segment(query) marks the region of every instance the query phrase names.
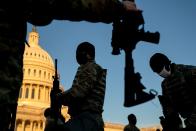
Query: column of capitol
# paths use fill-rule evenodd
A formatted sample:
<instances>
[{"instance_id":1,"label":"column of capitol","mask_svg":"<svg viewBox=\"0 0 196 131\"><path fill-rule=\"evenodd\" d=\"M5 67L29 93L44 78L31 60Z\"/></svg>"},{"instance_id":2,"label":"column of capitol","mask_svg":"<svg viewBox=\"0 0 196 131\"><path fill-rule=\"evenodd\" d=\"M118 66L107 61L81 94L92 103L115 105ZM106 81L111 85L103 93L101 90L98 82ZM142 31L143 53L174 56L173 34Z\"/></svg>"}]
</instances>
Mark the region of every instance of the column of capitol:
<instances>
[{"instance_id":1,"label":"column of capitol","mask_svg":"<svg viewBox=\"0 0 196 131\"><path fill-rule=\"evenodd\" d=\"M45 126L45 118L43 114L44 114L45 109L49 107L50 105L50 92L53 84L53 80L52 76L54 75L55 70L53 61L50 55L44 50L43 50L39 44L39 35L34 26L32 32L30 32L28 38L28 42L29 46L27 45L26 44L25 49L23 61L24 64L23 69L23 81L21 89L20 88L19 98L17 110L16 123L15 127L16 131L43 131ZM67 113L67 107L63 107L62 112L63 110L63 115L68 119L69 119L69 115Z\"/></svg>"}]
</instances>

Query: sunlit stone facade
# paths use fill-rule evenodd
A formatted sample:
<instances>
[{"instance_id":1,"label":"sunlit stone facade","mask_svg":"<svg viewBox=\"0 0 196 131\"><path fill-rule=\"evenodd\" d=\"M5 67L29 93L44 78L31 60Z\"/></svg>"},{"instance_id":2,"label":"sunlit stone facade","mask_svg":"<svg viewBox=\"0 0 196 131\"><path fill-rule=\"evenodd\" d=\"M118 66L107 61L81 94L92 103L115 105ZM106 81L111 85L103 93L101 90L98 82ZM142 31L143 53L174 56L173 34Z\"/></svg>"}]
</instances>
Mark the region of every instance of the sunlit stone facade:
<instances>
[{"instance_id":1,"label":"sunlit stone facade","mask_svg":"<svg viewBox=\"0 0 196 131\"><path fill-rule=\"evenodd\" d=\"M15 127L16 131L43 131L45 126L45 118L43 114L45 109L49 107L50 105L50 93L53 83L52 75L53 76L55 71L54 67L54 63L50 55L44 50L43 50L39 44L39 35L35 28L34 26L32 32L29 33L28 39L28 43L25 47L24 58L23 60L24 64L23 68L24 76L22 85L19 96L19 100L17 110L16 123ZM105 131L123 131L124 125L105 122ZM70 117L67 113L68 108L67 107L63 107L62 112L67 121ZM141 131L156 131L156 127L148 128L142 128Z\"/></svg>"},{"instance_id":2,"label":"sunlit stone facade","mask_svg":"<svg viewBox=\"0 0 196 131\"><path fill-rule=\"evenodd\" d=\"M19 100L18 104L16 120L16 131L43 131L45 126L45 118L43 114L45 109L50 106L50 92L53 84L53 80L52 76L54 75L55 70L53 61L50 55L44 50L43 50L39 44L39 35L36 31L35 26L32 31L32 32L29 33L28 40L28 45L25 46L24 58L23 60L24 64L23 68L24 76L22 85L19 96ZM69 115L67 113L67 107L63 107L63 113L66 118L69 119Z\"/></svg>"}]
</instances>

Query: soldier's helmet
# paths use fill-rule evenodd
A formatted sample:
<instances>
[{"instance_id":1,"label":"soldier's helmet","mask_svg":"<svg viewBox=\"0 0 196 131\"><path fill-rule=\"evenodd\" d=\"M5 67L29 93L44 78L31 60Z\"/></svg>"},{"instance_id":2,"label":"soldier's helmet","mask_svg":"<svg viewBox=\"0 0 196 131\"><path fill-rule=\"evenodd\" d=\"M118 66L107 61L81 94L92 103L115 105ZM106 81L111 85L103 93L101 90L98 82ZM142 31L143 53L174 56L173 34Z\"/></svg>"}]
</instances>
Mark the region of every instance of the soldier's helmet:
<instances>
[{"instance_id":1,"label":"soldier's helmet","mask_svg":"<svg viewBox=\"0 0 196 131\"><path fill-rule=\"evenodd\" d=\"M167 56L161 53L155 53L155 54L151 56L150 61L149 63L151 68L154 72L158 73L162 70L164 66L166 66L170 65L171 61L169 60Z\"/></svg>"},{"instance_id":2,"label":"soldier's helmet","mask_svg":"<svg viewBox=\"0 0 196 131\"><path fill-rule=\"evenodd\" d=\"M75 52L87 52L91 57L95 57L95 49L94 45L90 44L92 43L87 42L83 42L79 44L77 48L77 51Z\"/></svg>"},{"instance_id":3,"label":"soldier's helmet","mask_svg":"<svg viewBox=\"0 0 196 131\"><path fill-rule=\"evenodd\" d=\"M135 115L133 114L129 114L128 117L129 122L133 124L134 125L136 125L137 121L137 119Z\"/></svg>"},{"instance_id":4,"label":"soldier's helmet","mask_svg":"<svg viewBox=\"0 0 196 131\"><path fill-rule=\"evenodd\" d=\"M87 56L87 54L91 56L91 59L94 59L95 57L95 49L94 45L90 44L92 43L87 42L83 42L79 44L76 50L76 59L79 64L84 64L88 61Z\"/></svg>"}]
</instances>

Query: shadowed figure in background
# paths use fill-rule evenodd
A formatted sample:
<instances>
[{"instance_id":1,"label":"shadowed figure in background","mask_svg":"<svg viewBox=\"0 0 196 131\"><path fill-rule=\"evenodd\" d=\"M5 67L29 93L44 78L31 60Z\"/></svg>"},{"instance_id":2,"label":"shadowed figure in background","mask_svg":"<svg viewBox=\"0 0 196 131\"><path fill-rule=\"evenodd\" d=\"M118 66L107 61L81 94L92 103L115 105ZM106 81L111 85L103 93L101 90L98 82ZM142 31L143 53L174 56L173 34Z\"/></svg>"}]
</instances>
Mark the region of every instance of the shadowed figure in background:
<instances>
[{"instance_id":1,"label":"shadowed figure in background","mask_svg":"<svg viewBox=\"0 0 196 131\"><path fill-rule=\"evenodd\" d=\"M128 118L129 124L124 127L124 131L140 131L138 127L136 126L137 120L136 116L134 114L130 114L129 116L128 114Z\"/></svg>"},{"instance_id":2,"label":"shadowed figure in background","mask_svg":"<svg viewBox=\"0 0 196 131\"><path fill-rule=\"evenodd\" d=\"M15 124L16 110L19 92L22 84L23 74L23 56L26 39L27 22L37 26L45 26L49 24L54 20L60 20L81 21L83 20L91 22L95 22L112 23L115 19L119 19L125 12L137 11L136 5L132 2L128 1L121 2L117 0L58 0L17 0L13 1L8 0L4 1L0 1L0 57L1 61L0 68L0 125L0 131L14 130Z\"/></svg>"},{"instance_id":3,"label":"shadowed figure in background","mask_svg":"<svg viewBox=\"0 0 196 131\"><path fill-rule=\"evenodd\" d=\"M162 95L158 96L163 110L163 115L165 116L160 117L162 126L164 131L195 131L196 129L196 66L180 64L172 63L170 59L165 55L161 53L155 53L150 59L150 66L154 72L158 74L165 79L161 83L162 89ZM185 128L182 127L182 121L179 115L183 118L184 118Z\"/></svg>"}]
</instances>

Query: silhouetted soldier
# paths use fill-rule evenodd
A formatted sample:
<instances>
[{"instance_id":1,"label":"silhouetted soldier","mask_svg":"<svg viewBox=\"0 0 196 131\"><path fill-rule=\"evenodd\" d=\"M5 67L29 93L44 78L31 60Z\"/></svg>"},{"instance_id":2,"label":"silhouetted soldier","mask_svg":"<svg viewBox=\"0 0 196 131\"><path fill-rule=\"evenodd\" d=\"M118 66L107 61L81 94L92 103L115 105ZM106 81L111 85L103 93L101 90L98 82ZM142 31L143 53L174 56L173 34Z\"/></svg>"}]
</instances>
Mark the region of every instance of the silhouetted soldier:
<instances>
[{"instance_id":1,"label":"silhouetted soldier","mask_svg":"<svg viewBox=\"0 0 196 131\"><path fill-rule=\"evenodd\" d=\"M196 130L196 66L186 65L171 63L167 56L161 53L155 53L150 59L150 66L154 72L158 73L160 76L164 78L163 82L162 83L162 96L159 96L160 102L162 105L164 117L161 117L161 123L163 126L163 130L166 131L177 131L181 130L194 131ZM185 120L184 122L186 127L182 130L182 123L180 118L179 117L180 114Z\"/></svg>"},{"instance_id":2,"label":"silhouetted soldier","mask_svg":"<svg viewBox=\"0 0 196 131\"><path fill-rule=\"evenodd\" d=\"M95 49L93 45L87 42L84 42L80 44L79 45L76 52L76 59L79 65L80 65L78 69L74 80L72 85L70 89L61 93L60 92L57 96L59 101L61 101L63 105L69 106L68 111L68 112L71 116L70 120L64 124L60 123L56 124L50 120L46 125L46 127L45 131L51 131L57 129L60 131L95 131L104 131L104 123L102 117L103 107L105 94L106 78L106 69L103 69L100 65L96 64L95 59Z\"/></svg>"},{"instance_id":3,"label":"silhouetted soldier","mask_svg":"<svg viewBox=\"0 0 196 131\"><path fill-rule=\"evenodd\" d=\"M129 124L124 127L124 131L140 131L138 127L136 126L137 120L136 116L134 114L130 114L129 116L128 114L128 118Z\"/></svg>"},{"instance_id":4,"label":"silhouetted soldier","mask_svg":"<svg viewBox=\"0 0 196 131\"><path fill-rule=\"evenodd\" d=\"M23 62L24 44L26 41L27 22L39 26L43 26L47 25L53 21L51 20L65 20L78 21L85 20L91 22L98 22L111 23L117 18L121 16L126 12L132 11L136 11L137 9L134 3L129 1L123 2L116 0L52 0L5 0L0 2L0 58L1 62L0 67L0 125L0 131L6 131L10 129L10 127L12 131L14 128L15 119L17 103L20 88L22 83L23 75Z\"/></svg>"}]
</instances>

